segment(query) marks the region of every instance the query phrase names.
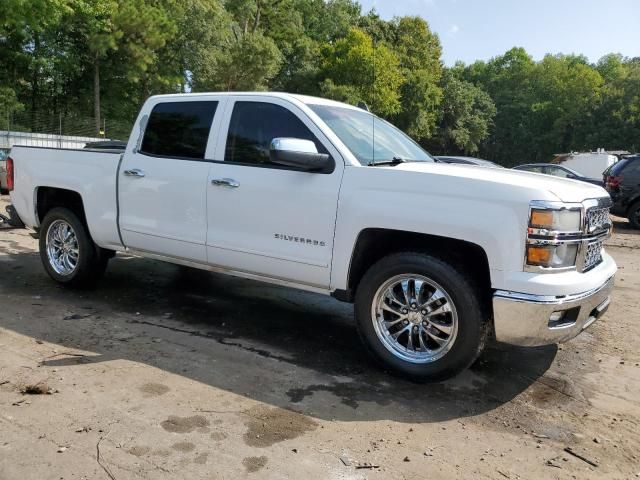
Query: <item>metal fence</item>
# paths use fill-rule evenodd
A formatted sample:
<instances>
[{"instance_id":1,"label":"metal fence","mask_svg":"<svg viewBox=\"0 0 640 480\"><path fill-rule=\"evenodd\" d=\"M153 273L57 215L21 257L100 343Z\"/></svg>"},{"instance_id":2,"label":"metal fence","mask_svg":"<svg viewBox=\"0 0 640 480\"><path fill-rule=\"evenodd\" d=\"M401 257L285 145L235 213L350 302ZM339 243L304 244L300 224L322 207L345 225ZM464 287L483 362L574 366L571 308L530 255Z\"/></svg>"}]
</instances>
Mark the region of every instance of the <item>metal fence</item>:
<instances>
[{"instance_id":1,"label":"metal fence","mask_svg":"<svg viewBox=\"0 0 640 480\"><path fill-rule=\"evenodd\" d=\"M103 119L99 130L96 129L94 118L59 114L35 114L31 112L0 112L0 148L6 149L14 145L35 146L59 148L82 148L88 142L104 140L127 140L130 131L131 125L125 122Z\"/></svg>"},{"instance_id":2,"label":"metal fence","mask_svg":"<svg viewBox=\"0 0 640 480\"><path fill-rule=\"evenodd\" d=\"M19 145L24 146L42 147L63 148L83 148L89 142L104 140L103 137L74 136L12 131L10 130L0 131L0 149L9 149L13 146Z\"/></svg>"}]
</instances>

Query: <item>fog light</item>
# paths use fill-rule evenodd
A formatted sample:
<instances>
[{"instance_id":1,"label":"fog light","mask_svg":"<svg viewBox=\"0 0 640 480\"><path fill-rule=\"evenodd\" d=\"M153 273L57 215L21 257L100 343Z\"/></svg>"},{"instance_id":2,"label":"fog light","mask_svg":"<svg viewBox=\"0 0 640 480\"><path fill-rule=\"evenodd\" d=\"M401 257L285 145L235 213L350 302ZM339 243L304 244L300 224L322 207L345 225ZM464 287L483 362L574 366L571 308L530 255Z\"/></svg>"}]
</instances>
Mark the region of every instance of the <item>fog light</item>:
<instances>
[{"instance_id":1,"label":"fog light","mask_svg":"<svg viewBox=\"0 0 640 480\"><path fill-rule=\"evenodd\" d=\"M574 307L564 310L558 311L554 311L549 317L548 326L550 329L559 328L563 328L571 326L575 324L577 320L580 311L580 307Z\"/></svg>"},{"instance_id":2,"label":"fog light","mask_svg":"<svg viewBox=\"0 0 640 480\"><path fill-rule=\"evenodd\" d=\"M549 318L549 323L555 323L562 319L564 315L565 312L563 311L556 311L551 314Z\"/></svg>"}]
</instances>

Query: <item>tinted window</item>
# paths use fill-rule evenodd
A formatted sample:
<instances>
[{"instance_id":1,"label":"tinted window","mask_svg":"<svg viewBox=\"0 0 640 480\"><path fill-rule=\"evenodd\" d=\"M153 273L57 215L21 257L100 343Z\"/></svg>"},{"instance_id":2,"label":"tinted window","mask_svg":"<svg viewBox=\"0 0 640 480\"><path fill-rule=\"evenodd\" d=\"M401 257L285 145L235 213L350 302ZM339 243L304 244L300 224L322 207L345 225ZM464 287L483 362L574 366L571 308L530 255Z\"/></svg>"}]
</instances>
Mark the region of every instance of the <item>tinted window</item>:
<instances>
[{"instance_id":1,"label":"tinted window","mask_svg":"<svg viewBox=\"0 0 640 480\"><path fill-rule=\"evenodd\" d=\"M640 176L640 158L636 158L629 161L629 165L625 168L623 174L626 175L636 176Z\"/></svg>"},{"instance_id":2,"label":"tinted window","mask_svg":"<svg viewBox=\"0 0 640 480\"><path fill-rule=\"evenodd\" d=\"M280 137L286 137L310 140L315 143L319 153L328 153L323 146L301 120L286 108L274 104L261 102L236 102L233 111L230 123L225 152L225 161L250 164L270 164L270 146L272 139Z\"/></svg>"},{"instance_id":3,"label":"tinted window","mask_svg":"<svg viewBox=\"0 0 640 480\"><path fill-rule=\"evenodd\" d=\"M567 178L572 174L568 171L562 168L556 167L546 167L546 173L550 174L550 175L558 177Z\"/></svg>"},{"instance_id":4,"label":"tinted window","mask_svg":"<svg viewBox=\"0 0 640 480\"><path fill-rule=\"evenodd\" d=\"M615 176L619 175L626 166L630 161L630 159L628 158L623 158L607 169L609 171L606 171L608 175Z\"/></svg>"},{"instance_id":5,"label":"tinted window","mask_svg":"<svg viewBox=\"0 0 640 480\"><path fill-rule=\"evenodd\" d=\"M197 102L176 102L160 103L154 107L149 117L145 131L141 151L148 154L175 157L182 157L198 159L203 159L212 122L218 102L208 101L199 101Z\"/></svg>"},{"instance_id":6,"label":"tinted window","mask_svg":"<svg viewBox=\"0 0 640 480\"><path fill-rule=\"evenodd\" d=\"M531 172L538 173L543 173L543 167L541 166L520 166L522 167L517 167L517 169Z\"/></svg>"}]
</instances>

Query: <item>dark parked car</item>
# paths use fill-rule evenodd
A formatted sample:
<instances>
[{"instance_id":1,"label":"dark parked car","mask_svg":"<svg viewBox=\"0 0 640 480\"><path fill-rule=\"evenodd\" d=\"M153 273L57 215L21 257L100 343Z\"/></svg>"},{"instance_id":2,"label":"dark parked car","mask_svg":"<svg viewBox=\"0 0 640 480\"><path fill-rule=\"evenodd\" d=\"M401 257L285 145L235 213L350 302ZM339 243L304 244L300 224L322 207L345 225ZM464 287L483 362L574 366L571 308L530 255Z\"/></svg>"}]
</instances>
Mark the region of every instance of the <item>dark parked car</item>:
<instances>
[{"instance_id":1,"label":"dark parked car","mask_svg":"<svg viewBox=\"0 0 640 480\"><path fill-rule=\"evenodd\" d=\"M502 166L490 161L476 158L472 157L456 156L436 156L435 159L439 162L443 163L475 165L489 167L494 167L503 168Z\"/></svg>"},{"instance_id":2,"label":"dark parked car","mask_svg":"<svg viewBox=\"0 0 640 480\"><path fill-rule=\"evenodd\" d=\"M634 228L640 229L640 155L634 155L622 159L607 169L603 174L606 189L609 193L614 203L610 213L617 215L627 217Z\"/></svg>"},{"instance_id":3,"label":"dark parked car","mask_svg":"<svg viewBox=\"0 0 640 480\"><path fill-rule=\"evenodd\" d=\"M0 194L8 193L7 186L6 158L8 157L9 149L0 149Z\"/></svg>"},{"instance_id":4,"label":"dark parked car","mask_svg":"<svg viewBox=\"0 0 640 480\"><path fill-rule=\"evenodd\" d=\"M590 178L583 175L576 171L561 165L545 163L537 163L533 164L526 164L513 167L513 169L545 174L563 178L578 180L603 187L604 185L603 180L596 178Z\"/></svg>"}]
</instances>

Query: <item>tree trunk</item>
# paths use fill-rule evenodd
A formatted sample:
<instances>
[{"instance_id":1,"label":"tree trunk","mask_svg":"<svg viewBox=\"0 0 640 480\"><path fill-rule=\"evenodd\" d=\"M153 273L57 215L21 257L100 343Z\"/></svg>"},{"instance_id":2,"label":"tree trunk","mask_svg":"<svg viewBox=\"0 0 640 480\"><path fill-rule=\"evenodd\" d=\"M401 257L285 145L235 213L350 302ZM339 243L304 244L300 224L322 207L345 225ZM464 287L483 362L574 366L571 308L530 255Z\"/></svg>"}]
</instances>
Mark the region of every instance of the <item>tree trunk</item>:
<instances>
[{"instance_id":1,"label":"tree trunk","mask_svg":"<svg viewBox=\"0 0 640 480\"><path fill-rule=\"evenodd\" d=\"M255 33L258 28L260 20L261 10L261 1L257 0L256 5L256 13L254 19L254 23L252 28L252 32Z\"/></svg>"},{"instance_id":2,"label":"tree trunk","mask_svg":"<svg viewBox=\"0 0 640 480\"><path fill-rule=\"evenodd\" d=\"M39 36L36 32L34 35L34 43L32 71L31 88L32 86L31 99L31 109L30 116L31 132L38 132L41 126L37 121L37 115L39 95L39 76L38 57L40 54L40 40Z\"/></svg>"},{"instance_id":3,"label":"tree trunk","mask_svg":"<svg viewBox=\"0 0 640 480\"><path fill-rule=\"evenodd\" d=\"M94 61L94 116L96 132L96 135L99 135L100 131L101 121L100 96L100 80L99 59L96 54Z\"/></svg>"}]
</instances>

